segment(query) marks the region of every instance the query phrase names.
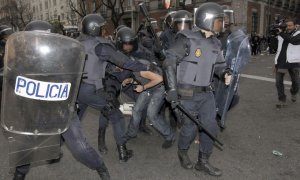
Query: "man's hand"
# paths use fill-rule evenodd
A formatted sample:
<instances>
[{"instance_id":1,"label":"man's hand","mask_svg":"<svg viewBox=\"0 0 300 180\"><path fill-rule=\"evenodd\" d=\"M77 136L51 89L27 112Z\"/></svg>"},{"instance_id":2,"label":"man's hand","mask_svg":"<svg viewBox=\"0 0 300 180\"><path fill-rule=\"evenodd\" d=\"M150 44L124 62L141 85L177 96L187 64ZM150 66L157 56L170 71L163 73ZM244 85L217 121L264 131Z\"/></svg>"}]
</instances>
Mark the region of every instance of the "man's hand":
<instances>
[{"instance_id":1,"label":"man's hand","mask_svg":"<svg viewBox=\"0 0 300 180\"><path fill-rule=\"evenodd\" d=\"M139 93L144 91L145 90L143 85L136 85L136 88L134 90Z\"/></svg>"},{"instance_id":2,"label":"man's hand","mask_svg":"<svg viewBox=\"0 0 300 180\"><path fill-rule=\"evenodd\" d=\"M133 83L133 78L128 78L124 80L123 79L122 86L125 86L131 83Z\"/></svg>"}]
</instances>

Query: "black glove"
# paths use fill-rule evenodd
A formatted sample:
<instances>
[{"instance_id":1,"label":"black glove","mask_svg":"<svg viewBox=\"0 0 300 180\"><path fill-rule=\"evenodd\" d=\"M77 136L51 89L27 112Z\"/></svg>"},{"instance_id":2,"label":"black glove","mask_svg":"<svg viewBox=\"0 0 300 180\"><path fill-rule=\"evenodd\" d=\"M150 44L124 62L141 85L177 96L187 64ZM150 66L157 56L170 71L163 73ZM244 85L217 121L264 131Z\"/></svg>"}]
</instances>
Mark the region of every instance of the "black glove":
<instances>
[{"instance_id":1,"label":"black glove","mask_svg":"<svg viewBox=\"0 0 300 180\"><path fill-rule=\"evenodd\" d=\"M164 49L163 50L162 46L159 46L155 45L154 47L154 51L153 49L155 56L159 59L157 60L164 61L166 57Z\"/></svg>"}]
</instances>

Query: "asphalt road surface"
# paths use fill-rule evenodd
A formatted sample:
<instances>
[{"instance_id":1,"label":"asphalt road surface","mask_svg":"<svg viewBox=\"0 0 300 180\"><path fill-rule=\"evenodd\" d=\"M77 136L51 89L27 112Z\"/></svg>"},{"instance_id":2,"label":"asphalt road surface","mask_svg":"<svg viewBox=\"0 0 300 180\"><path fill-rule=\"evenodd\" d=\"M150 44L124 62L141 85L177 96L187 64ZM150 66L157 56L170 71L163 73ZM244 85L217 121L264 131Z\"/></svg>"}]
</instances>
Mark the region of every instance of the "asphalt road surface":
<instances>
[{"instance_id":1,"label":"asphalt road surface","mask_svg":"<svg viewBox=\"0 0 300 180\"><path fill-rule=\"evenodd\" d=\"M223 175L217 179L224 180L300 180L300 99L298 94L298 102L291 103L289 90L290 84L288 76L287 79L286 91L288 98L288 107L279 110L274 107L277 100L274 78L274 74L272 70L274 56L260 55L251 59L240 80L239 92L240 98L239 104L228 113L226 124L226 129L217 137L225 144L223 152L215 148L210 160L212 164L223 170ZM166 150L161 148L163 141L162 137L156 133L152 136L147 136L140 133L137 138L128 142L127 147L134 150L134 157L126 163L119 164L116 147L112 134L111 124L108 129L107 138L107 144L109 149L109 153L103 156L113 180L185 180L208 179L216 179L195 170L186 170L181 167L177 155L177 141L171 148ZM28 180L94 180L99 179L98 174L76 161L69 152L65 145L62 146L63 156L59 163L39 165L32 167L27 177ZM89 108L82 122L83 127L88 139L93 146L97 149L98 111ZM2 133L0 136L0 180L8 180L12 179L12 172L8 167L8 144ZM190 148L189 153L190 157L195 163L197 158L197 144L193 143ZM280 152L281 156L273 155L273 150Z\"/></svg>"}]
</instances>

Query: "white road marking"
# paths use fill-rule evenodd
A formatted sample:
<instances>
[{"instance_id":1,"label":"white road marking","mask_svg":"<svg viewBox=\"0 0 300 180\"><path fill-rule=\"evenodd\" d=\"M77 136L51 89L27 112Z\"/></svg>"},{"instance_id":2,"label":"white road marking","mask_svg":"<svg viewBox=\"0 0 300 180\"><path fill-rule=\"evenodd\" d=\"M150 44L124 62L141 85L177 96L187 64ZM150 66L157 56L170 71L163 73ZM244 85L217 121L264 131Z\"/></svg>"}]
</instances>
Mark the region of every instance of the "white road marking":
<instances>
[{"instance_id":1,"label":"white road marking","mask_svg":"<svg viewBox=\"0 0 300 180\"><path fill-rule=\"evenodd\" d=\"M274 78L270 78L259 76L245 74L241 74L241 77L252 79L266 81L270 82L274 82L275 84L275 80ZM284 81L284 84L287 85L291 85L291 81Z\"/></svg>"}]
</instances>

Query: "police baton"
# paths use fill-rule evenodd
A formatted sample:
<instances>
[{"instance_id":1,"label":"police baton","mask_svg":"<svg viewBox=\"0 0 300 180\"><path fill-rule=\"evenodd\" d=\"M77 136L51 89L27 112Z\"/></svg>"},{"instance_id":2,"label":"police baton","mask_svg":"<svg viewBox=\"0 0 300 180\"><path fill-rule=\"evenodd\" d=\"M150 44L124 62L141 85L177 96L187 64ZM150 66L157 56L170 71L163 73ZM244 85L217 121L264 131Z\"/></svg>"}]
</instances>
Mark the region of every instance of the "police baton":
<instances>
[{"instance_id":1,"label":"police baton","mask_svg":"<svg viewBox=\"0 0 300 180\"><path fill-rule=\"evenodd\" d=\"M196 120L182 105L178 103L175 107L178 109L194 122L196 124L200 131L202 131L206 134L214 141L218 148L221 148L219 149L223 150L223 143L221 142L215 137L204 127L203 126L201 122Z\"/></svg>"},{"instance_id":2,"label":"police baton","mask_svg":"<svg viewBox=\"0 0 300 180\"><path fill-rule=\"evenodd\" d=\"M151 34L154 39L154 41L155 45L159 52L161 60L164 60L165 59L165 55L163 51L162 45L159 38L158 37L151 23L150 16L149 18L149 13L146 6L144 2L143 2L139 4L140 10L145 17L147 22L148 22L149 26L149 29Z\"/></svg>"}]
</instances>

